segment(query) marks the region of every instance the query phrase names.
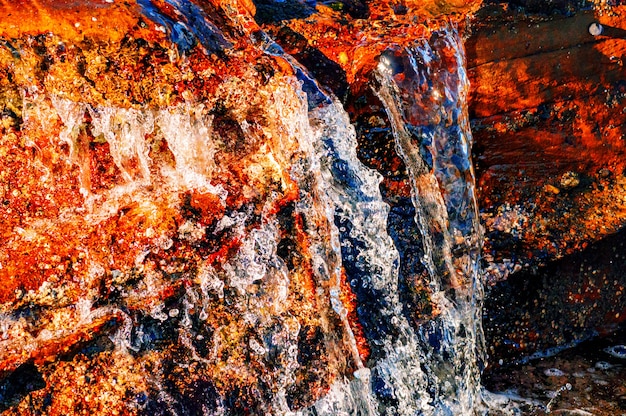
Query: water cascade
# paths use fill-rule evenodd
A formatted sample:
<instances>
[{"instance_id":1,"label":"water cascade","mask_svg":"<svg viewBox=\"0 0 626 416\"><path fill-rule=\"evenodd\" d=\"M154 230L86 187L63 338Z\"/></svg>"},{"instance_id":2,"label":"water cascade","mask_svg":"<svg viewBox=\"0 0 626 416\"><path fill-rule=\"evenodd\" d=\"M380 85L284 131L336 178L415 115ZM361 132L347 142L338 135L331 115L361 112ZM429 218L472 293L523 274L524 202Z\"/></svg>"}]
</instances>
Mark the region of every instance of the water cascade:
<instances>
[{"instance_id":1,"label":"water cascade","mask_svg":"<svg viewBox=\"0 0 626 416\"><path fill-rule=\"evenodd\" d=\"M214 20L189 1L171 1L165 10L141 0L143 28L150 25L171 38L173 49L154 58L182 82L202 78L202 86L172 103L162 97L144 103L100 102L91 95L78 98L68 91L18 85L20 121L3 132L36 137L20 146L27 166L53 198L66 198L50 216L45 212L8 223L15 232L6 246L40 249L51 235L60 235L64 247L29 285L15 286L16 299L2 297L2 371L16 371L35 362L49 385L66 386L68 371L81 381L98 374L107 398L94 405L85 381L49 396L13 397L11 405L64 408L66 400L75 400L74 409L102 406L133 414L472 415L484 413L480 380L484 351L481 326L482 278L478 263L482 237L477 212L470 149L472 140L466 109L468 85L462 41L452 22L406 47L390 48L381 54L369 86L382 103L391 125L395 147L410 176L412 206L426 287L435 310L432 317L418 326L408 317L401 296L400 256L406 254L389 233L389 208L378 190L383 176L358 160L356 132L340 101L318 84L307 70L257 29L246 40L248 54L238 53L237 29L246 34L254 24L245 13L228 8ZM217 83L212 60L226 55L230 63ZM60 49L61 41L50 34L39 47ZM222 33L217 23L230 17L234 30ZM53 346L62 346L66 359L57 361ZM1 258L3 274L12 270L9 258ZM90 74L93 61L82 66L83 74ZM77 278L60 279L65 270Z\"/></svg>"},{"instance_id":2,"label":"water cascade","mask_svg":"<svg viewBox=\"0 0 626 416\"><path fill-rule=\"evenodd\" d=\"M470 414L479 401L480 367L485 359L481 324L483 285L479 262L482 237L474 191L474 177L470 154L472 138L467 114L466 101L469 85L465 71L465 58L461 38L452 26L433 33L428 41L421 40L405 50L385 52L381 57L376 78L380 85L375 88L391 121L396 147L407 167L412 187L412 198L416 213L415 219L421 234L425 252L423 262L428 272L428 281L440 313L439 317L419 330L426 365L433 373L431 381L437 408L453 414ZM436 342L429 342L428 338L435 338Z\"/></svg>"}]
</instances>

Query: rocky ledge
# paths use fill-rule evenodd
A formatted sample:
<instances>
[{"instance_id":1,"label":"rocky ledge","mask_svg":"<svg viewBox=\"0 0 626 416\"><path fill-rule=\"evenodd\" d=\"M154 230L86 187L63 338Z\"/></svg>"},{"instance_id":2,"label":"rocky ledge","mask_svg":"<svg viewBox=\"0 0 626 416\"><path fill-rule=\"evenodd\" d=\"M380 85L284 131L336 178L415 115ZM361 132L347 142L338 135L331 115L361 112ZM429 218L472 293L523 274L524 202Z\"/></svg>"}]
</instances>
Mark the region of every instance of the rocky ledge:
<instances>
[{"instance_id":1,"label":"rocky ledge","mask_svg":"<svg viewBox=\"0 0 626 416\"><path fill-rule=\"evenodd\" d=\"M469 313L480 313L481 289L457 270L474 268L480 233L472 224L474 169L468 158L451 160L434 182L417 184L393 140L397 127L376 75L382 62L401 92L396 98L411 109L403 117L423 138L438 128L468 129L465 94L469 99L478 200L485 229L483 265L492 288L486 302L487 349L493 362L571 343L597 332L612 330L626 318L621 229L626 219L624 37L624 6L551 2L550 14L535 2L426 1L382 1L156 0L24 1L0 3L0 215L3 233L0 254L0 410L6 414L284 414L297 410L331 414L357 412L350 399L366 387L373 391L381 413L398 414L436 406L453 392L457 371L469 373L463 384L476 383L483 356L450 365L456 350L436 328L445 317L444 302L476 306ZM445 238L450 223L461 224L449 252L456 255L435 286L423 260L430 251L415 220L415 189L432 189L446 201L450 221L429 223L434 243ZM401 360L375 366L402 350L413 330L425 345L441 354L438 362L427 351L413 368ZM482 345L479 326L460 326L454 335L475 354ZM390 382L424 384L424 396L414 399L392 389ZM419 65L410 60L417 41L428 53ZM596 37L587 30L593 21L602 25L604 32ZM435 154L436 145L422 141L418 145ZM459 35L465 36L466 64Z\"/></svg>"}]
</instances>

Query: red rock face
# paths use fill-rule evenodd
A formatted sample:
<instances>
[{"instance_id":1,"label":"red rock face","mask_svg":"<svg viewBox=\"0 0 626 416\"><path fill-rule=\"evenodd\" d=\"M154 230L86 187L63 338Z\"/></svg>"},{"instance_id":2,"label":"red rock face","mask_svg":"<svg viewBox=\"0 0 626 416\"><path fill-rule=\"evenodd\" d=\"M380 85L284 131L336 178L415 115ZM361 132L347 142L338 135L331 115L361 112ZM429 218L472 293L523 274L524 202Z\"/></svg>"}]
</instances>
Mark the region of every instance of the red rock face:
<instances>
[{"instance_id":1,"label":"red rock face","mask_svg":"<svg viewBox=\"0 0 626 416\"><path fill-rule=\"evenodd\" d=\"M467 42L469 75L473 86L470 98L470 112L473 117L477 181L486 229L484 257L488 279L494 284L501 279L510 279L494 287L487 299L485 329L492 356L510 360L555 346L570 344L598 332L604 334L615 329L624 319L622 257L617 254L623 244L623 226L626 213L624 179L624 110L626 103L621 58L625 53L623 10L621 6L606 14L599 10L582 12L570 17L548 18L537 15L516 15L495 7L483 9L476 25L474 34ZM611 36L591 37L587 28L595 20L610 28Z\"/></svg>"},{"instance_id":2,"label":"red rock face","mask_svg":"<svg viewBox=\"0 0 626 416\"><path fill-rule=\"evenodd\" d=\"M342 269L333 215L321 194L328 192L324 169L315 162L325 119L311 123L309 111L319 99L331 102L308 84L296 62L275 48L254 20L255 6L251 1L175 2L25 2L1 4L0 14L7 17L0 26L1 174L3 243L0 247L0 300L3 316L0 346L0 375L4 376L2 409L6 414L151 413L159 409L192 414L226 412L232 414L278 413L311 405L326 394L335 381L363 368L371 352L372 333L387 325L378 316L376 299L346 280L357 271ZM364 90L381 53L392 45L403 46L430 33L440 23L414 24L418 16L433 19L443 13L467 13L477 2L346 4L344 12L320 5L311 21L293 19L289 25L265 26L283 37L295 35L315 48L284 46L298 58L334 64L354 95ZM425 282L417 271L409 279L408 312L414 325L436 316ZM410 195L405 177L399 185L388 177L386 187L402 197ZM379 106L371 115L359 108L358 115L375 121L383 108L368 88L367 95ZM344 14L349 9L369 15L376 24ZM26 377L37 381L21 389L8 388ZM398 156L392 151L388 163L401 170ZM364 314L372 314L370 326L363 323ZM374 302L363 309L364 295ZM445 26L457 18L442 18Z\"/></svg>"},{"instance_id":3,"label":"red rock face","mask_svg":"<svg viewBox=\"0 0 626 416\"><path fill-rule=\"evenodd\" d=\"M570 18L542 20L512 19L507 27L495 32L477 29L476 35L468 41L469 75L473 86L470 103L476 145L478 178L488 235L487 260L503 265L503 258L511 261L507 267L492 267L492 279L498 279L526 264L545 264L546 260L572 253L614 232L622 226L626 212L623 199L624 135L623 111L624 105L623 67L619 58L625 54L623 39L591 36L586 28L595 20L616 28L623 27L622 19L585 11ZM624 12L618 7L614 12L618 16Z\"/></svg>"},{"instance_id":4,"label":"red rock face","mask_svg":"<svg viewBox=\"0 0 626 416\"><path fill-rule=\"evenodd\" d=\"M412 183L397 146L376 73L381 57L388 58L393 83L407 94L406 122L419 128L442 124L423 109L445 108L446 81L431 75L435 85L413 92L410 71L394 67L411 57L407 50L419 39L437 61L426 67L443 77L459 77L461 52L443 38L446 31L463 30L466 15L478 9L479 1L340 2L316 5L295 1L278 6L261 1L123 1L0 3L0 101L0 312L0 410L8 414L142 414L164 412L187 414L276 414L312 405L329 393L337 381L369 376L364 370L389 354L384 339L401 339L398 323L388 322L382 290L363 287L357 277L375 270L394 248L389 233L400 251L397 306L411 331L446 316L433 296L411 199L417 185L447 199L453 193L442 179ZM490 33L482 25L468 44L479 183L488 235L486 258L494 282L512 271L570 253L620 227L623 219L623 136L621 60L625 48L621 39L591 39L579 31L592 17L584 14L559 22L530 22L532 27ZM318 156L330 121L356 136L360 161L381 173L383 200L391 206L387 228L366 224L382 249L362 262L358 225L323 199L331 195L339 205L351 196L337 191L339 181L356 181L366 199L378 191L378 177L353 160ZM473 266L457 260L443 266L442 291L467 295L474 288L459 270ZM338 96L351 118L314 113L333 106L328 91ZM574 303L600 298L593 290L570 291ZM478 241L459 236L455 249L477 252ZM471 183L473 166L460 164L453 171ZM431 223L433 235L444 234L445 222ZM601 17L603 25L620 27L619 18ZM377 392L393 410L393 393ZM432 349L440 342L435 331L427 333ZM437 386L435 395L446 396L445 387Z\"/></svg>"},{"instance_id":5,"label":"red rock face","mask_svg":"<svg viewBox=\"0 0 626 416\"><path fill-rule=\"evenodd\" d=\"M336 284L347 306L351 303L339 276L331 283L319 281L312 265L315 246L307 227L317 227L321 236L327 235L325 217L307 217L308 225L294 205L306 203L292 167L307 161L303 140L309 119L290 77L292 69L282 58L269 56L248 41L249 27L235 25L253 23L245 8L230 18L220 4L186 12L204 14L208 39L196 36L189 25L172 33L172 19L192 19L164 3L121 4L96 2L78 5L52 3L3 5L2 43L2 208L3 242L0 252L1 303L6 319L0 355L0 372L17 376L34 364L45 386L23 401L19 393L4 399L9 413L25 414L36 408L49 414L106 413L137 414L155 407L178 406L192 413L216 411L222 405L214 400L224 396L231 413L256 413L273 409L274 388L279 390L293 408L303 407L323 394L336 377L353 368L353 363L340 362L330 348L345 349L349 357L352 346L325 297ZM287 348L301 344L308 346L299 356ZM164 388L176 397L158 398ZM179 334L179 325L188 326L192 332ZM223 22L221 32L209 22ZM255 314L251 321L245 314L249 307ZM267 341L274 350L266 354ZM324 337L334 331L333 341ZM366 359L366 345L360 351Z\"/></svg>"}]
</instances>

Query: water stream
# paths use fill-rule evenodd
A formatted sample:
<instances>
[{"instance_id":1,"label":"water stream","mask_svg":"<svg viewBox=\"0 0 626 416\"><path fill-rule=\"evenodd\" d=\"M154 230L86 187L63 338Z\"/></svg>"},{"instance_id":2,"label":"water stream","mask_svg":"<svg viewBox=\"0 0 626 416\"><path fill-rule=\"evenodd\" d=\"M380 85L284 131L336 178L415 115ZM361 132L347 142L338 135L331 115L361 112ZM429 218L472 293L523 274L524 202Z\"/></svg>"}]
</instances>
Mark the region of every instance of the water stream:
<instances>
[{"instance_id":1,"label":"water stream","mask_svg":"<svg viewBox=\"0 0 626 416\"><path fill-rule=\"evenodd\" d=\"M483 290L478 260L482 238L474 192L474 177L470 158L471 138L465 100L468 88L464 67L464 53L460 37L454 27L448 27L434 33L431 39L417 42L410 48L387 52L382 55L373 87L384 105L392 125L396 148L406 165L411 181L415 220L420 232L424 249L423 264L428 272L428 284L439 315L416 330L406 319L398 295L398 269L396 251L391 247L385 224L388 213L376 185L368 171L354 156L354 135L345 116L340 118L332 113L343 112L335 107L311 112L315 125L323 125L323 151L318 153L330 168L327 174L335 185L326 192L335 207L335 223L339 226L344 266L356 292L368 292L369 309L364 321L372 323L371 340L378 359L365 381L358 374L354 381L320 401L315 408L318 414L371 414L406 415L468 415L486 413L486 409L480 384L480 373L484 360L483 334L480 322ZM355 385L370 382L360 389L361 398L355 392ZM384 321L387 326L375 325Z\"/></svg>"},{"instance_id":2,"label":"water stream","mask_svg":"<svg viewBox=\"0 0 626 416\"><path fill-rule=\"evenodd\" d=\"M407 167L412 187L412 199L425 253L423 258L433 299L439 307L440 316L418 330L420 339L430 341L422 346L427 368L431 371L430 385L437 414L471 414L480 402L480 368L485 359L481 323L483 284L478 262L482 238L474 192L474 177L470 155L472 138L467 113L466 100L469 84L465 71L465 57L461 39L454 27L447 27L433 33L430 39L417 41L409 48L383 53L378 68L376 93L384 104L391 123L397 151Z\"/></svg>"},{"instance_id":3,"label":"water stream","mask_svg":"<svg viewBox=\"0 0 626 416\"><path fill-rule=\"evenodd\" d=\"M388 231L389 208L378 189L383 176L358 161L355 129L338 100L322 90L300 65L267 39L258 40L268 55L283 55L294 68L295 77L273 79L266 88L255 89L242 80L232 80L211 103L188 103L164 109L99 107L32 93L24 94L34 119L62 120L58 141L68 146L67 163L77 165L86 211L67 213L97 224L109 220L132 202L158 219L156 201L167 210L184 204L180 196L189 191L211 196L220 213L210 225L185 221L175 232L155 226L145 231L151 242L138 252L132 277L142 283L120 291L115 305L99 306L98 295L88 291L81 300L80 323L92 321L114 309L125 323L112 338L119 353L134 363L132 370L145 375L154 402L171 414L189 414L188 404L167 387L167 371L151 371L146 358L149 351L161 351L167 333L185 353L176 358L179 367L200 366L216 378L247 377L261 387L248 391L257 407L273 414L330 415L470 415L486 413L479 376L485 359L481 323L483 288L479 260L482 236L475 197L470 147L472 140L466 108L467 84L462 40L452 24L434 32L430 38L382 54L372 85L390 120L396 149L411 176L412 202L424 252L421 259L436 312L431 320L417 327L407 320L399 294L399 253ZM193 267L157 273L144 267L151 253L166 252L175 243L204 250L212 237L240 242L220 265L214 252L195 259ZM302 366L303 333L318 334L303 322L324 330L313 340L324 352L322 375L334 380L321 397L301 407L294 395L303 372L316 370ZM87 151L81 138L85 134L107 143L122 180L106 190L95 189L83 157ZM312 271L315 299L306 299L306 316L293 309L300 274L293 261ZM308 243L298 243L302 260L283 249L290 230L283 218L299 219ZM177 301L167 305L149 300L167 284L181 276L187 281ZM219 396L199 407L206 414L239 414L234 400ZM94 264L94 282L108 272L120 286L131 280L131 271L108 270L110 264ZM341 293L344 278L356 298L354 311L349 311ZM234 207L227 206L238 186L246 202ZM213 315L222 318L220 327L207 333ZM242 136L244 144L223 135L224 128ZM245 175L235 175L234 160L244 163ZM159 157L157 149L165 143L171 157ZM15 318L3 317L3 327L17 325ZM225 356L225 350L232 356L248 357L246 363ZM288 216L279 213L286 204L294 211ZM149 413L150 405L137 402L135 406ZM227 44L221 36L206 44ZM214 111L218 101L229 115ZM368 344L369 355L363 353L362 339ZM33 348L46 340L32 339ZM145 300L132 307L134 298ZM162 21L171 31L174 23Z\"/></svg>"}]
</instances>

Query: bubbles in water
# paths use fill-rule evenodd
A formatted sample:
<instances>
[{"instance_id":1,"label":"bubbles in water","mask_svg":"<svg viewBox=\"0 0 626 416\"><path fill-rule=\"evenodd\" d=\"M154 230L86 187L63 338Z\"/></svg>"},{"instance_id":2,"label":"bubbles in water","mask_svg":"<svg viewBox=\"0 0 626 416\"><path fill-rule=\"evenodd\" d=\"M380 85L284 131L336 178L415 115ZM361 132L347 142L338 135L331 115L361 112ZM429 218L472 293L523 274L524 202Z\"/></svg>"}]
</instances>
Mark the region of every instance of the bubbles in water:
<instances>
[{"instance_id":1,"label":"bubbles in water","mask_svg":"<svg viewBox=\"0 0 626 416\"><path fill-rule=\"evenodd\" d=\"M478 257L482 238L474 192L474 182L470 158L471 134L467 118L466 101L468 82L464 67L464 52L460 37L453 27L440 29L429 41L418 41L400 54L385 53L381 56L377 76L380 86L375 91L383 103L391 123L397 151L404 161L411 179L412 199L416 214L415 219L421 234L425 251L424 263L429 275L429 286L440 313L439 317L420 328L420 335L424 340L414 347L423 354L419 359L428 371L424 374L432 405L431 411L437 414L474 414L480 411L480 371L477 363L484 359L483 339L481 325L482 279L478 267ZM453 63L449 58L449 51L454 51ZM445 49L446 59L441 58L441 49ZM395 71L403 71L402 77L396 76ZM402 374L402 369L393 369Z\"/></svg>"},{"instance_id":2,"label":"bubbles in water","mask_svg":"<svg viewBox=\"0 0 626 416\"><path fill-rule=\"evenodd\" d=\"M613 365L605 361L599 361L595 363L595 368L599 369L600 370L607 370L613 368Z\"/></svg>"},{"instance_id":3,"label":"bubbles in water","mask_svg":"<svg viewBox=\"0 0 626 416\"><path fill-rule=\"evenodd\" d=\"M612 356L617 358L626 359L626 345L614 345L616 346L611 346L605 349L604 351Z\"/></svg>"},{"instance_id":4,"label":"bubbles in water","mask_svg":"<svg viewBox=\"0 0 626 416\"><path fill-rule=\"evenodd\" d=\"M545 370L544 369L544 374L549 377L561 377L565 375L565 373L561 370L557 368L549 368Z\"/></svg>"}]
</instances>

